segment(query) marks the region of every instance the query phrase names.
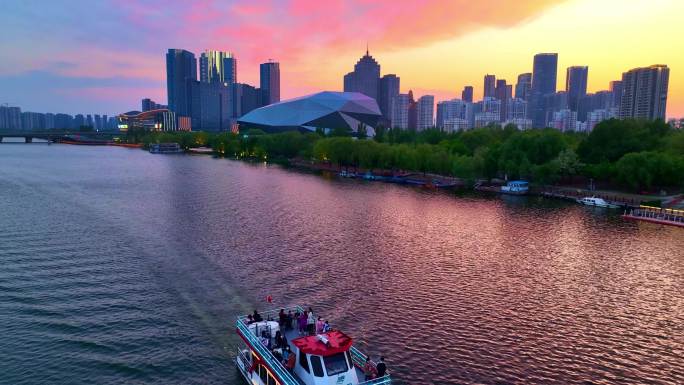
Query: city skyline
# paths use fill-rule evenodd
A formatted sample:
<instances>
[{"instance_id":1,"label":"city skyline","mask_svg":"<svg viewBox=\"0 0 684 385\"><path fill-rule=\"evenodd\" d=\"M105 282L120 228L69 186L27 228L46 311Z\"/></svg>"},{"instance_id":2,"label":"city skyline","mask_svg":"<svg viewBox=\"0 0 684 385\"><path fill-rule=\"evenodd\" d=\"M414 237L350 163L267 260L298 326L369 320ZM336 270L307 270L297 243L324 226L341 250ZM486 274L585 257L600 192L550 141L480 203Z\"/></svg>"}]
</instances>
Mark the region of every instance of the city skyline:
<instances>
[{"instance_id":1,"label":"city skyline","mask_svg":"<svg viewBox=\"0 0 684 385\"><path fill-rule=\"evenodd\" d=\"M281 100L323 90L343 90L339 75L347 72L364 52L368 41L372 55L383 65L383 74L394 73L401 77L401 93L413 90L416 95L434 94L436 101L459 98L464 86L474 85L474 100L482 98L482 78L489 73L514 85L518 74L532 71L532 56L539 52L558 52L557 89L564 89L566 67L589 66L587 92L608 89L608 84L633 68L665 63L671 69L667 117L684 117L684 87L681 78L684 60L676 44L669 45L668 35L676 35L676 15L684 6L673 1L606 1L599 5L582 0L556 3L551 1L527 2L518 8L505 1L476 5L464 10L462 2L446 5L427 2L421 7L402 5L395 10L382 9L377 5L337 2L320 5L305 1L294 1L283 6L249 5L240 2L218 5L207 2L191 7L173 2L160 9L125 1L119 9L111 3L104 2L83 8L75 0L61 11L48 4L33 8L31 2L11 2L1 18L3 33L16 39L4 49L0 72L0 102L20 106L25 110L75 113L85 111L113 114L137 108L142 97L166 101L163 54L169 48L183 48L198 54L208 49L233 52L240 63L240 82L259 84L259 64L272 59L281 62ZM343 15L359 14L359 20L339 25L314 21L327 11ZM458 5L462 9L444 26L432 26L445 18L439 14ZM267 21L278 15L292 15L293 21L282 26L270 25ZM86 17L100 22L85 21L81 31L75 31L66 21ZM172 16L181 17L181 27L164 26L163 21ZM372 27L355 25L371 17L380 17L381 21ZM485 17L476 12L478 7L489 7L495 10ZM317 39L295 39L308 29ZM130 28L117 34L111 32L121 24ZM33 49L27 51L21 43L31 41ZM571 20L574 24L572 37L567 36ZM234 15L233 22L219 15ZM56 32L48 34L45 30L57 28Z\"/></svg>"}]
</instances>

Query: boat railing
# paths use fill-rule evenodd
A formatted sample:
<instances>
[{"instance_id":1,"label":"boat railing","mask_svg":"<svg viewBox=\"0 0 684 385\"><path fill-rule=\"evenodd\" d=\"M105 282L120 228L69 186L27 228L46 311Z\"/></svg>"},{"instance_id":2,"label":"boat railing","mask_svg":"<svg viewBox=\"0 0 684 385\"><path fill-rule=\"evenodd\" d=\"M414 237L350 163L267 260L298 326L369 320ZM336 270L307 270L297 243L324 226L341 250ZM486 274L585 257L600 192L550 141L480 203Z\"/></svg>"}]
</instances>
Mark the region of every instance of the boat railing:
<instances>
[{"instance_id":1,"label":"boat railing","mask_svg":"<svg viewBox=\"0 0 684 385\"><path fill-rule=\"evenodd\" d=\"M280 361L276 359L270 351L266 347L262 345L258 338L250 331L248 325L245 321L245 317L240 316L237 320L237 328L245 339L247 340L251 348L258 353L263 360L280 380L281 385L299 385L299 382L294 378L292 374L287 371ZM280 310L274 310L276 314ZM266 312L265 315L273 312ZM263 319L268 320L268 317Z\"/></svg>"},{"instance_id":2,"label":"boat railing","mask_svg":"<svg viewBox=\"0 0 684 385\"><path fill-rule=\"evenodd\" d=\"M652 207L648 206L642 206L625 212L625 214L633 217L637 217L649 219L661 220L679 223L684 223L684 211L680 210L663 208Z\"/></svg>"},{"instance_id":3,"label":"boat railing","mask_svg":"<svg viewBox=\"0 0 684 385\"><path fill-rule=\"evenodd\" d=\"M364 367L366 360L368 356L364 354L359 350L352 345L350 351L352 359L354 365L360 368ZM391 378L389 374L382 377L374 379L359 383L358 385L387 385L391 384ZM376 365L375 361L371 361L374 366Z\"/></svg>"},{"instance_id":4,"label":"boat railing","mask_svg":"<svg viewBox=\"0 0 684 385\"><path fill-rule=\"evenodd\" d=\"M243 374L246 378L250 378L246 368L249 368L251 365L251 358L248 351L237 346L236 347L236 360L240 361L241 365L237 365L239 369Z\"/></svg>"}]
</instances>

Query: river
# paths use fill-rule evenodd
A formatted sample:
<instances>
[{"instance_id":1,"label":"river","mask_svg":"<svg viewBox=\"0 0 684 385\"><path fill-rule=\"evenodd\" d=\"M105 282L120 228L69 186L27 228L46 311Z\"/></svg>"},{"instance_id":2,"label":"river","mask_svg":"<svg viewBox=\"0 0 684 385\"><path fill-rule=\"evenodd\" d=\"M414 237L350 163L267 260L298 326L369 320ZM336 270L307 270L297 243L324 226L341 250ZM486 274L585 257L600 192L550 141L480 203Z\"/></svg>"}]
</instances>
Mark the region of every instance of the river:
<instances>
[{"instance_id":1,"label":"river","mask_svg":"<svg viewBox=\"0 0 684 385\"><path fill-rule=\"evenodd\" d=\"M308 174L263 164L252 164L203 156L164 156L124 148L2 143L0 151L0 384L243 384L230 358L235 343L234 318L241 313L267 309L264 298L271 294L276 305L297 304L307 305L355 338L355 345L377 357L383 354L398 384L498 384L521 383L556 384L684 384L684 230L622 220L618 213L538 198L499 197L431 191Z\"/></svg>"}]
</instances>

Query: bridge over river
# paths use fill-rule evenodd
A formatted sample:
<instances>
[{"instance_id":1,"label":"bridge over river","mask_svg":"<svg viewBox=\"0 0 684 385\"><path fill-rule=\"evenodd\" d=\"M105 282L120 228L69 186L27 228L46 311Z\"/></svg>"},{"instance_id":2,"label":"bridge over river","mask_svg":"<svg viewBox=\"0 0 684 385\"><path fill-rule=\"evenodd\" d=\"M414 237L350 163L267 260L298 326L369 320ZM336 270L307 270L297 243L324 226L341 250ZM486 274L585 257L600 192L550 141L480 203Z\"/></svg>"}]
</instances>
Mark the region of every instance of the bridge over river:
<instances>
[{"instance_id":1,"label":"bridge over river","mask_svg":"<svg viewBox=\"0 0 684 385\"><path fill-rule=\"evenodd\" d=\"M35 139L42 139L51 142L58 142L64 140L72 140L82 138L86 140L105 141L111 140L115 137L120 135L119 133L109 132L86 132L75 130L37 130L33 131L29 130L6 130L0 129L0 144L4 138L24 138L25 143L31 143L35 137Z\"/></svg>"}]
</instances>

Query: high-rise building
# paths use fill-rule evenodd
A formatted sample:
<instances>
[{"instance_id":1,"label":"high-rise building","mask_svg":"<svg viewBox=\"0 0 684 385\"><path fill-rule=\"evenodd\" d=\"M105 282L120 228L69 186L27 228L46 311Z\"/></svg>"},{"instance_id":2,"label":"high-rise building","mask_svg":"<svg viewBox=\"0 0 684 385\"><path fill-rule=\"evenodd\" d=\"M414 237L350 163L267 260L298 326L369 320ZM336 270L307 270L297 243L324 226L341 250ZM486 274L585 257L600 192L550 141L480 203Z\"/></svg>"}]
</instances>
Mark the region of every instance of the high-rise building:
<instances>
[{"instance_id":1,"label":"high-rise building","mask_svg":"<svg viewBox=\"0 0 684 385\"><path fill-rule=\"evenodd\" d=\"M515 89L515 98L521 99L527 101L529 98L531 92L532 82L532 73L523 73L518 75L517 81Z\"/></svg>"},{"instance_id":2,"label":"high-rise building","mask_svg":"<svg viewBox=\"0 0 684 385\"><path fill-rule=\"evenodd\" d=\"M513 98L508 100L507 109L506 120L514 120L525 119L527 115L527 103L525 100L518 98Z\"/></svg>"},{"instance_id":3,"label":"high-rise building","mask_svg":"<svg viewBox=\"0 0 684 385\"><path fill-rule=\"evenodd\" d=\"M77 129L85 125L85 119L83 115L82 114L78 114L74 116L73 123L73 127L71 128L75 128Z\"/></svg>"},{"instance_id":4,"label":"high-rise building","mask_svg":"<svg viewBox=\"0 0 684 385\"><path fill-rule=\"evenodd\" d=\"M469 108L473 105L463 100L455 99L438 102L437 105L436 119L435 126L439 128L446 128L446 123L451 120L457 119L461 119L468 122L468 116Z\"/></svg>"},{"instance_id":5,"label":"high-rise building","mask_svg":"<svg viewBox=\"0 0 684 385\"><path fill-rule=\"evenodd\" d=\"M260 89L254 87L248 84L239 83L235 83L232 88L232 118L236 119L257 108L262 106L263 97Z\"/></svg>"},{"instance_id":6,"label":"high-rise building","mask_svg":"<svg viewBox=\"0 0 684 385\"><path fill-rule=\"evenodd\" d=\"M553 119L554 113L563 110L568 109L568 96L567 92L563 91L559 91L557 92L543 95L541 99L541 103L544 107L543 118L541 126L537 126L535 127L548 126L548 122Z\"/></svg>"},{"instance_id":7,"label":"high-rise building","mask_svg":"<svg viewBox=\"0 0 684 385\"><path fill-rule=\"evenodd\" d=\"M162 105L161 105L157 103L149 98L143 98L141 102L142 112L144 112L157 109L165 109L169 107Z\"/></svg>"},{"instance_id":8,"label":"high-rise building","mask_svg":"<svg viewBox=\"0 0 684 385\"><path fill-rule=\"evenodd\" d=\"M280 76L279 63L272 61L260 64L260 87L263 98L263 105L267 105L279 102L280 100ZM377 81L375 85L377 88Z\"/></svg>"},{"instance_id":9,"label":"high-rise building","mask_svg":"<svg viewBox=\"0 0 684 385\"><path fill-rule=\"evenodd\" d=\"M434 127L434 95L424 95L419 98L417 102L417 130L420 131Z\"/></svg>"},{"instance_id":10,"label":"high-rise building","mask_svg":"<svg viewBox=\"0 0 684 385\"><path fill-rule=\"evenodd\" d=\"M418 117L417 110L417 103L413 96L412 90L409 90L408 96L409 96L408 119L408 129L413 130L417 130L417 121Z\"/></svg>"},{"instance_id":11,"label":"high-rise building","mask_svg":"<svg viewBox=\"0 0 684 385\"><path fill-rule=\"evenodd\" d=\"M605 120L617 117L609 111L605 109L597 109L589 112L586 118L586 130L591 131L599 123Z\"/></svg>"},{"instance_id":12,"label":"high-rise building","mask_svg":"<svg viewBox=\"0 0 684 385\"><path fill-rule=\"evenodd\" d=\"M230 128L230 119L232 115L232 100L231 89L227 86L219 82L210 83L195 81L191 81L190 93L191 105L191 126L193 130L212 131L228 131Z\"/></svg>"},{"instance_id":13,"label":"high-rise building","mask_svg":"<svg viewBox=\"0 0 684 385\"><path fill-rule=\"evenodd\" d=\"M175 112L177 116L190 116L191 110L190 89L192 86L192 82L197 80L197 62L194 54L188 51L180 49L169 49L166 55L168 107L171 111Z\"/></svg>"},{"instance_id":14,"label":"high-rise building","mask_svg":"<svg viewBox=\"0 0 684 385\"><path fill-rule=\"evenodd\" d=\"M41 130L45 128L44 123L45 119L43 113L29 112L21 112L21 128L24 130Z\"/></svg>"},{"instance_id":15,"label":"high-rise building","mask_svg":"<svg viewBox=\"0 0 684 385\"><path fill-rule=\"evenodd\" d=\"M588 66L573 66L567 68L566 77L566 85L565 89L568 95L568 109L577 112L579 108L580 100L585 96L587 91L588 71Z\"/></svg>"},{"instance_id":16,"label":"high-rise building","mask_svg":"<svg viewBox=\"0 0 684 385\"><path fill-rule=\"evenodd\" d=\"M611 81L609 85L609 89L612 95L611 107L613 108L617 108L619 112L619 110L622 94L622 81Z\"/></svg>"},{"instance_id":17,"label":"high-rise building","mask_svg":"<svg viewBox=\"0 0 684 385\"><path fill-rule=\"evenodd\" d=\"M22 113L20 107L12 107L5 105L7 106L0 106L0 129L17 130L21 129L22 125Z\"/></svg>"},{"instance_id":18,"label":"high-rise building","mask_svg":"<svg viewBox=\"0 0 684 385\"><path fill-rule=\"evenodd\" d=\"M55 129L55 114L51 113L45 113L45 129L49 130L54 129Z\"/></svg>"},{"instance_id":19,"label":"high-rise building","mask_svg":"<svg viewBox=\"0 0 684 385\"><path fill-rule=\"evenodd\" d=\"M496 89L496 79L495 75L486 74L484 78L484 93L483 97L495 97Z\"/></svg>"},{"instance_id":20,"label":"high-rise building","mask_svg":"<svg viewBox=\"0 0 684 385\"><path fill-rule=\"evenodd\" d=\"M237 65L236 60L232 53L228 52L209 50L207 50L200 55L200 82L211 83L213 82L231 85L237 81Z\"/></svg>"},{"instance_id":21,"label":"high-rise building","mask_svg":"<svg viewBox=\"0 0 684 385\"><path fill-rule=\"evenodd\" d=\"M465 86L462 91L461 100L468 103L472 103L473 101L473 87L471 86Z\"/></svg>"},{"instance_id":22,"label":"high-rise building","mask_svg":"<svg viewBox=\"0 0 684 385\"><path fill-rule=\"evenodd\" d=\"M58 113L56 114L55 115L55 128L64 130L66 129L70 129L74 127L73 117L68 114Z\"/></svg>"},{"instance_id":23,"label":"high-rise building","mask_svg":"<svg viewBox=\"0 0 684 385\"><path fill-rule=\"evenodd\" d=\"M398 94L394 99L392 103L392 116L391 120L393 128L404 129L409 129L409 109L410 99L408 94Z\"/></svg>"},{"instance_id":24,"label":"high-rise building","mask_svg":"<svg viewBox=\"0 0 684 385\"><path fill-rule=\"evenodd\" d=\"M386 125L391 127L392 103L394 99L400 92L400 78L393 74L389 74L382 77L379 84L378 103Z\"/></svg>"},{"instance_id":25,"label":"high-rise building","mask_svg":"<svg viewBox=\"0 0 684 385\"><path fill-rule=\"evenodd\" d=\"M501 109L500 111L501 115L500 120L502 121L506 120L507 114L507 106L508 102L512 97L512 85L507 85L506 79L497 79L496 82L495 94L494 97L501 101Z\"/></svg>"},{"instance_id":26,"label":"high-rise building","mask_svg":"<svg viewBox=\"0 0 684 385\"><path fill-rule=\"evenodd\" d=\"M617 116L619 112L619 109L613 106L613 93L609 91L599 91L595 93L585 95L580 101L578 108L578 115L577 117L579 121L586 121L588 118L588 114L596 110L605 110L613 115Z\"/></svg>"},{"instance_id":27,"label":"high-rise building","mask_svg":"<svg viewBox=\"0 0 684 385\"><path fill-rule=\"evenodd\" d=\"M369 51L367 50L365 55L354 65L354 70L344 76L344 92L359 92L377 100L378 100L378 84L380 77L380 66L374 58L369 55Z\"/></svg>"},{"instance_id":28,"label":"high-rise building","mask_svg":"<svg viewBox=\"0 0 684 385\"><path fill-rule=\"evenodd\" d=\"M661 119L665 120L667 97L669 78L669 68L665 65L653 65L648 67L633 69L622 74L622 93L619 114L621 119L631 118L655 120L656 119Z\"/></svg>"},{"instance_id":29,"label":"high-rise building","mask_svg":"<svg viewBox=\"0 0 684 385\"><path fill-rule=\"evenodd\" d=\"M545 96L556 92L558 53L541 53L534 56L530 107L528 111L533 122L534 127L543 127L546 123L546 113L547 109L544 103Z\"/></svg>"},{"instance_id":30,"label":"high-rise building","mask_svg":"<svg viewBox=\"0 0 684 385\"><path fill-rule=\"evenodd\" d=\"M576 131L577 127L577 112L568 109L565 109L554 112L552 117L549 122L549 127L557 129L564 132L569 131Z\"/></svg>"}]
</instances>

